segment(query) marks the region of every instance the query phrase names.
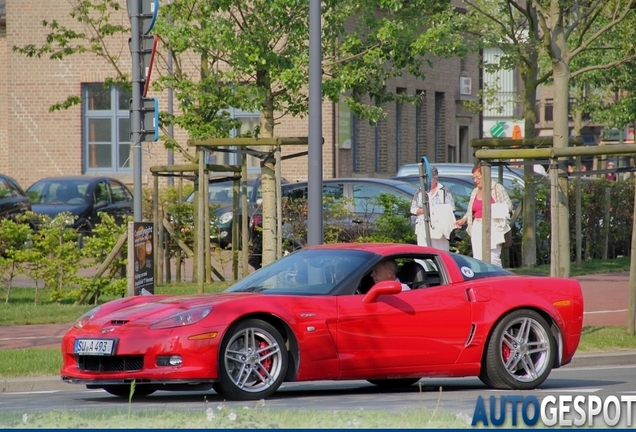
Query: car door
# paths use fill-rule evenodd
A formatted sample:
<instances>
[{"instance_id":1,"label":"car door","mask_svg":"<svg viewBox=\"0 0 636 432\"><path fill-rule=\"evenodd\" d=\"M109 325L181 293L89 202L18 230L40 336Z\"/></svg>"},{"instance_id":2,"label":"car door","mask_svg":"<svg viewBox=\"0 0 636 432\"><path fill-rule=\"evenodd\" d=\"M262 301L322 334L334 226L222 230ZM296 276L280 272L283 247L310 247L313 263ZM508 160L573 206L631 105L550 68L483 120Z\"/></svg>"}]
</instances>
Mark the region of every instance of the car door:
<instances>
[{"instance_id":1,"label":"car door","mask_svg":"<svg viewBox=\"0 0 636 432\"><path fill-rule=\"evenodd\" d=\"M381 372L386 371L418 372L432 366L454 363L465 346L471 331L471 307L468 301L464 284L443 284L442 285L405 291L392 295L382 295L370 303L362 302L362 295L344 295L338 297L337 346L340 361L342 377L368 376L369 371Z\"/></svg>"},{"instance_id":2,"label":"car door","mask_svg":"<svg viewBox=\"0 0 636 432\"><path fill-rule=\"evenodd\" d=\"M27 211L30 210L30 200L17 184L12 181L8 178L0 177L0 218L14 217Z\"/></svg>"},{"instance_id":3,"label":"car door","mask_svg":"<svg viewBox=\"0 0 636 432\"><path fill-rule=\"evenodd\" d=\"M396 196L405 200L410 203L411 197L380 183L368 183L362 181L358 182L350 182L347 191L348 195L352 204L352 227L358 230L356 232L352 232L353 238L370 234L373 229L374 221L383 214L384 209L380 202L380 196L384 194Z\"/></svg>"},{"instance_id":4,"label":"car door","mask_svg":"<svg viewBox=\"0 0 636 432\"><path fill-rule=\"evenodd\" d=\"M116 180L112 179L107 181L110 190L111 200L110 205L104 210L111 215L115 220L119 224L123 223L127 216L133 216L133 198L131 193L123 184Z\"/></svg>"}]
</instances>

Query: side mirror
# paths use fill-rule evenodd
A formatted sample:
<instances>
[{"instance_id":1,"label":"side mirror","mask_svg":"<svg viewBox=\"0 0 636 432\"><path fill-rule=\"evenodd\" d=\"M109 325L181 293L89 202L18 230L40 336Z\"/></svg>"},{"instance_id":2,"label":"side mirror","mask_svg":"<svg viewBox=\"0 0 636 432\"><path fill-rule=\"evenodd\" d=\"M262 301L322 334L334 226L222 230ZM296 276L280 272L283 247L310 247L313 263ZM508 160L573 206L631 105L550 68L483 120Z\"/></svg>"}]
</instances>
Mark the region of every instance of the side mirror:
<instances>
[{"instance_id":1,"label":"side mirror","mask_svg":"<svg viewBox=\"0 0 636 432\"><path fill-rule=\"evenodd\" d=\"M392 295L400 293L402 290L402 286L400 282L393 280L395 281L383 281L379 282L372 287L365 296L362 301L365 303L371 303L377 300L380 295Z\"/></svg>"}]
</instances>

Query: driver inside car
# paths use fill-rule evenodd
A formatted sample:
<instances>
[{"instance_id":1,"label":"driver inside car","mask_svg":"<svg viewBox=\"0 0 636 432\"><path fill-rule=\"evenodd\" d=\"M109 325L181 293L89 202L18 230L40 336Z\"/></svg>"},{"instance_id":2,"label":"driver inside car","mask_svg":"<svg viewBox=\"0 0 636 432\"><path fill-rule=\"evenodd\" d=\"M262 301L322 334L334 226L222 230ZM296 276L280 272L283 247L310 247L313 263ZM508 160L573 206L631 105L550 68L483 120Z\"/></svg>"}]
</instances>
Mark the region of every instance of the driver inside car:
<instances>
[{"instance_id":1,"label":"driver inside car","mask_svg":"<svg viewBox=\"0 0 636 432\"><path fill-rule=\"evenodd\" d=\"M378 263L373 269L371 273L374 283L377 283L381 281L394 280L401 283L402 291L410 290L410 288L407 284L403 283L399 280L396 275L398 270L398 265L394 259L387 259Z\"/></svg>"}]
</instances>

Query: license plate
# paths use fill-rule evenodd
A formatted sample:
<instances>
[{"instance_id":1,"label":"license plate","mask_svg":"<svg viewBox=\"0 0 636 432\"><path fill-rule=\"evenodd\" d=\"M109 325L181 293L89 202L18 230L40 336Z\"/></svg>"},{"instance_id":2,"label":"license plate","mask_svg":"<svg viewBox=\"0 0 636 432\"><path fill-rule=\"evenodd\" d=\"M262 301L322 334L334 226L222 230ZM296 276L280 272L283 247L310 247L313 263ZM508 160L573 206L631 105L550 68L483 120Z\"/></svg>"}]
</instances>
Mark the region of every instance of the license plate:
<instances>
[{"instance_id":1,"label":"license plate","mask_svg":"<svg viewBox=\"0 0 636 432\"><path fill-rule=\"evenodd\" d=\"M75 340L74 349L74 354L89 355L113 355L114 340L108 339L79 339Z\"/></svg>"}]
</instances>

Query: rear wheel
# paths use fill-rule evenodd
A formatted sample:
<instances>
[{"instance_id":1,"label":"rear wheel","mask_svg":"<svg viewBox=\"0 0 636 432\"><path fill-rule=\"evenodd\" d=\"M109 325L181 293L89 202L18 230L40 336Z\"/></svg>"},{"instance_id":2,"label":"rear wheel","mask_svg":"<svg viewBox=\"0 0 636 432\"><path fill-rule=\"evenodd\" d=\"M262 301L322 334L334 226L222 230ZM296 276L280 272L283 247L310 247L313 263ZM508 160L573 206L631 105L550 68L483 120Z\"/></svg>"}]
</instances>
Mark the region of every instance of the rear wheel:
<instances>
[{"instance_id":1,"label":"rear wheel","mask_svg":"<svg viewBox=\"0 0 636 432\"><path fill-rule=\"evenodd\" d=\"M482 382L491 387L501 389L527 390L536 388L543 383L550 373L555 360L556 350L556 344L549 325L542 316L532 310L518 310L504 317L496 326L490 337L483 360L482 369L479 377Z\"/></svg>"},{"instance_id":2,"label":"rear wheel","mask_svg":"<svg viewBox=\"0 0 636 432\"><path fill-rule=\"evenodd\" d=\"M368 380L370 383L382 388L399 388L408 387L414 384L420 380L420 378L407 378L403 379L388 379Z\"/></svg>"},{"instance_id":3,"label":"rear wheel","mask_svg":"<svg viewBox=\"0 0 636 432\"><path fill-rule=\"evenodd\" d=\"M89 223L84 224L78 228L78 236L77 238L78 248L83 248L85 244L85 239L90 236L92 235L92 228Z\"/></svg>"},{"instance_id":4,"label":"rear wheel","mask_svg":"<svg viewBox=\"0 0 636 432\"><path fill-rule=\"evenodd\" d=\"M221 395L229 399L240 400L252 400L261 399L269 396L277 390L283 382L288 367L288 354L284 340L280 333L270 324L258 319L252 319L237 324L229 330L221 345L219 356L219 373L220 381L213 385L214 390Z\"/></svg>"}]
</instances>

